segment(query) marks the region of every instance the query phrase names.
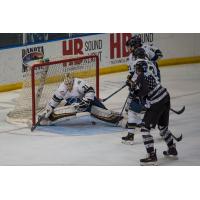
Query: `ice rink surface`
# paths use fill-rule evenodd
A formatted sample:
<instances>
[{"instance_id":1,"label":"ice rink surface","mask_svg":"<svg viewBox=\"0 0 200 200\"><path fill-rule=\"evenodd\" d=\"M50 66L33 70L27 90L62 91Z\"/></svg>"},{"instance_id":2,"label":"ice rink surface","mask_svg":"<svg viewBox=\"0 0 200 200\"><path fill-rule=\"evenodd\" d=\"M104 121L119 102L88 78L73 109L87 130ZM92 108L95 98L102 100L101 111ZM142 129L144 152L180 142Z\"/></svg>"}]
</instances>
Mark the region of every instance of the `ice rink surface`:
<instances>
[{"instance_id":1,"label":"ice rink surface","mask_svg":"<svg viewBox=\"0 0 200 200\"><path fill-rule=\"evenodd\" d=\"M25 125L14 125L6 122L6 116L9 111L13 109L15 101L19 94L19 90L10 92L0 93L0 161L0 165L41 165L92 166L135 166L139 165L139 159L144 157L146 153L142 140L142 136L138 130L137 132L134 145L125 145L121 143L121 136L126 135L127 130L97 120L89 116L85 116L71 120L49 127L40 127L31 133L29 128ZM179 153L179 160L170 160L163 157L162 152L167 149L166 144L161 139L157 130L152 131L155 141L155 147L157 150L158 161L159 165L170 165L174 166L187 165L187 166L200 165L200 64L192 64L173 67L169 67L161 68L162 84L167 87L171 95L171 102L172 108L179 110L184 104L187 108L182 115L170 114L170 130L177 136L183 133L183 140L177 144L177 149ZM100 77L100 97L103 99L122 86L127 77L128 72L105 75ZM127 87L106 102L105 105L109 108L120 112L127 96L128 92ZM92 125L92 121L96 121L96 125Z\"/></svg>"}]
</instances>

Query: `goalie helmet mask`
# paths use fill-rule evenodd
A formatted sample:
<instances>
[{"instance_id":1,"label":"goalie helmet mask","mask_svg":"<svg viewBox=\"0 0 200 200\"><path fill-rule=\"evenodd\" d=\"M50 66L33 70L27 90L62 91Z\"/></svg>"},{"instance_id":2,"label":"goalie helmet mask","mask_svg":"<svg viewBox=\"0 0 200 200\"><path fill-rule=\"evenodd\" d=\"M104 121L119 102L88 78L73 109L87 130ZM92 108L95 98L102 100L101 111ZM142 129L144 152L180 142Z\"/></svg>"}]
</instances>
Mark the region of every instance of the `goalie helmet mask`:
<instances>
[{"instance_id":1,"label":"goalie helmet mask","mask_svg":"<svg viewBox=\"0 0 200 200\"><path fill-rule=\"evenodd\" d=\"M70 91L71 92L73 88L74 81L74 77L70 74L68 72L65 76L64 80L64 84L67 86L68 91Z\"/></svg>"}]
</instances>

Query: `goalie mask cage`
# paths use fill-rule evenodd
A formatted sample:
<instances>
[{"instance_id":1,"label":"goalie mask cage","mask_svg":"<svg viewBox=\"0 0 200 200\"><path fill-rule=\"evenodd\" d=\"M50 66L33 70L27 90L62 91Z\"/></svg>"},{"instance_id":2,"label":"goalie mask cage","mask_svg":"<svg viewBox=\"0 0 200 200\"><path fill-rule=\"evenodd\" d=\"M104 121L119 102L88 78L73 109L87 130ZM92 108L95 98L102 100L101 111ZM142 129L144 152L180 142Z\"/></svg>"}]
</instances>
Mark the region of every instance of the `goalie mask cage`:
<instances>
[{"instance_id":1,"label":"goalie mask cage","mask_svg":"<svg viewBox=\"0 0 200 200\"><path fill-rule=\"evenodd\" d=\"M54 61L42 62L38 64L28 67L27 71L24 77L23 87L20 95L16 103L14 110L7 114L7 121L14 123L26 123L31 122L33 127L36 123L36 117L38 113L44 109L58 87L64 80L66 74L70 73L74 78L80 78L84 80L91 86L95 89L97 98L99 98L99 57L95 55L85 56L74 58L58 60Z\"/></svg>"}]
</instances>

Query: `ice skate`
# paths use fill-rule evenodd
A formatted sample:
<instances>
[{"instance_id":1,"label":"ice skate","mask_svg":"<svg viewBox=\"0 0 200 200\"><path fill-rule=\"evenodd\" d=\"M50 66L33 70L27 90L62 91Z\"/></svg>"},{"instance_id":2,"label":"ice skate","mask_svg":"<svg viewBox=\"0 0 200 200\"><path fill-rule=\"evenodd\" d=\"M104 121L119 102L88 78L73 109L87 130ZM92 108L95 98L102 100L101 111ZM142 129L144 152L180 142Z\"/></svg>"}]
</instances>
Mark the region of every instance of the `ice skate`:
<instances>
[{"instance_id":1,"label":"ice skate","mask_svg":"<svg viewBox=\"0 0 200 200\"><path fill-rule=\"evenodd\" d=\"M153 165L157 165L157 160L156 149L155 151L149 154L148 155L146 158L142 159L140 159L140 165L143 166L148 166L149 164L149 166Z\"/></svg>"},{"instance_id":2,"label":"ice skate","mask_svg":"<svg viewBox=\"0 0 200 200\"><path fill-rule=\"evenodd\" d=\"M176 149L176 145L174 143L173 145L169 147L167 151L163 151L163 155L166 157L177 159L178 159L178 153Z\"/></svg>"},{"instance_id":3,"label":"ice skate","mask_svg":"<svg viewBox=\"0 0 200 200\"><path fill-rule=\"evenodd\" d=\"M128 133L128 135L123 137L122 138L122 143L125 144L133 145L134 141L134 134L132 133Z\"/></svg>"}]
</instances>

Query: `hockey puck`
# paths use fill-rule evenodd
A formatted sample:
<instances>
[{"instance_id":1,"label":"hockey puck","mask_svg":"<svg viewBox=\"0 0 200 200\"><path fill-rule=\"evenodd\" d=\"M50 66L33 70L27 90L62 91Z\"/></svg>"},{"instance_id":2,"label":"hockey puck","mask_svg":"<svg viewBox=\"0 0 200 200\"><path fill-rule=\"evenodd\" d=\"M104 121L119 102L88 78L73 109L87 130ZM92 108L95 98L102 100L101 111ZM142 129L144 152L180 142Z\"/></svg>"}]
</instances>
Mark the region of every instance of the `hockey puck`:
<instances>
[{"instance_id":1,"label":"hockey puck","mask_svg":"<svg viewBox=\"0 0 200 200\"><path fill-rule=\"evenodd\" d=\"M96 125L96 122L92 121L92 125Z\"/></svg>"}]
</instances>

